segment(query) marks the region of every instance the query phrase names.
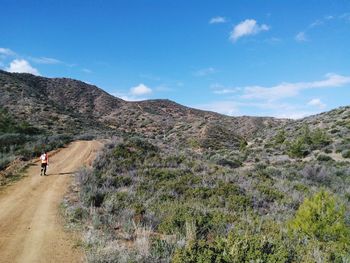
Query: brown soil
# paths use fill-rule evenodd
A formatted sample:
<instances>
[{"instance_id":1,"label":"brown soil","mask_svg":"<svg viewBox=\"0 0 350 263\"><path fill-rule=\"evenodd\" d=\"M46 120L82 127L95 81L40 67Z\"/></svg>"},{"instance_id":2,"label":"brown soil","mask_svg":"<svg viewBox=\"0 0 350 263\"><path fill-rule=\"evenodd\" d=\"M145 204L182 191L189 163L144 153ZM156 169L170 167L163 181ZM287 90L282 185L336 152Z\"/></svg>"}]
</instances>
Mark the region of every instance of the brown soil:
<instances>
[{"instance_id":1,"label":"brown soil","mask_svg":"<svg viewBox=\"0 0 350 263\"><path fill-rule=\"evenodd\" d=\"M77 247L77 240L72 233L65 232L62 220L59 213L59 206L66 191L72 179L73 173L80 167L84 165L90 165L94 158L97 150L101 148L101 143L97 141L78 141L72 143L52 156L50 160L47 176L40 176L40 168L38 162L35 163L27 170L25 178L6 188L0 194L0 262L83 262L84 258L83 253Z\"/></svg>"}]
</instances>

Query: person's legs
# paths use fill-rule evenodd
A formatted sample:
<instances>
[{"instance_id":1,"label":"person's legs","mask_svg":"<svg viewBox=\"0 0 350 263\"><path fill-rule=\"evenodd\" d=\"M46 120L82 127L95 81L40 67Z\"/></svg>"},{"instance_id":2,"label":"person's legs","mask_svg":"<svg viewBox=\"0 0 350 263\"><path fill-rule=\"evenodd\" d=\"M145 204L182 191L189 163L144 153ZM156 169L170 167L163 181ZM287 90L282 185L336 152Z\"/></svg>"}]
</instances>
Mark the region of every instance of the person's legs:
<instances>
[{"instance_id":1,"label":"person's legs","mask_svg":"<svg viewBox=\"0 0 350 263\"><path fill-rule=\"evenodd\" d=\"M43 174L44 168L45 167L43 163L41 165L41 171L40 176L44 175Z\"/></svg>"},{"instance_id":2,"label":"person's legs","mask_svg":"<svg viewBox=\"0 0 350 263\"><path fill-rule=\"evenodd\" d=\"M44 175L46 175L47 164L44 164Z\"/></svg>"}]
</instances>

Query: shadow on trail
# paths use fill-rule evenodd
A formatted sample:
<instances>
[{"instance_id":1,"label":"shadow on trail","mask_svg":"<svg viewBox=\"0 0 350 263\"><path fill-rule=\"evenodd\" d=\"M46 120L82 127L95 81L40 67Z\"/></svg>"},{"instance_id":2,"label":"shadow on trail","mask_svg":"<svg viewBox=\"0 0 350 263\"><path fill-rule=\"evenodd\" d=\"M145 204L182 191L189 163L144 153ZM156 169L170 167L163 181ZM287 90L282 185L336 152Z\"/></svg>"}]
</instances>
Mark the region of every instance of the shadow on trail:
<instances>
[{"instance_id":1,"label":"shadow on trail","mask_svg":"<svg viewBox=\"0 0 350 263\"><path fill-rule=\"evenodd\" d=\"M52 176L67 175L73 175L77 172L75 171L71 171L73 172L58 173L47 173L46 176Z\"/></svg>"}]
</instances>

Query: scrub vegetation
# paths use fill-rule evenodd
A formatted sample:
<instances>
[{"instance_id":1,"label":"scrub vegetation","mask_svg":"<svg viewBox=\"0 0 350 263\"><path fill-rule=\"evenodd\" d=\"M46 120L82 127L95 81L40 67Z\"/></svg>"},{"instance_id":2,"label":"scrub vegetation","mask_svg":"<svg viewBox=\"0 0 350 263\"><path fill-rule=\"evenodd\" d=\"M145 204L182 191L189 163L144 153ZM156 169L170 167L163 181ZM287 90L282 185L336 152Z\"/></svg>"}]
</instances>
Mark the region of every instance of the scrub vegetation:
<instances>
[{"instance_id":1,"label":"scrub vegetation","mask_svg":"<svg viewBox=\"0 0 350 263\"><path fill-rule=\"evenodd\" d=\"M102 138L107 142L91 168L85 168L77 172L75 187L65 202L66 214L70 225L80 228L83 234L83 243L89 262L265 262L350 262L349 226L350 222L350 107L344 107L299 120L250 117L232 117L189 108L167 100L154 100L135 102L127 102L114 97L94 86L71 79L51 79L25 74L17 74L0 71L0 167L2 184L11 176L8 167L36 156L43 150L49 150L59 147L72 140Z\"/></svg>"}]
</instances>

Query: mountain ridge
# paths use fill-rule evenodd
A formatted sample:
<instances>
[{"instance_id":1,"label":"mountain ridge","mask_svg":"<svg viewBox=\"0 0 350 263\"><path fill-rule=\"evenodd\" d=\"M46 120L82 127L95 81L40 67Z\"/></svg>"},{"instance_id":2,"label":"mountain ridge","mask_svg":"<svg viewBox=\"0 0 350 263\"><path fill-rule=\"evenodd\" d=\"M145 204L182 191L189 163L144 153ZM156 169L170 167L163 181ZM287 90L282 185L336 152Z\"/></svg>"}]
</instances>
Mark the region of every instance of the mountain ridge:
<instances>
[{"instance_id":1,"label":"mountain ridge","mask_svg":"<svg viewBox=\"0 0 350 263\"><path fill-rule=\"evenodd\" d=\"M57 120L59 126L81 130L92 125L108 130L113 129L124 132L134 132L144 134L148 136L153 136L155 132L162 134L180 123L191 123L195 126L203 122L220 123L228 127L231 131L242 137L250 137L262 127L275 126L288 120L269 117L251 117L247 116L233 117L209 111L204 111L188 107L166 99L157 99L129 102L116 97L93 85L88 84L81 81L68 78L47 78L24 73L11 73L0 71L0 77L1 93L0 106L12 112L16 117L23 118L32 123L39 124L47 129L58 128L48 120L52 117Z\"/></svg>"}]
</instances>

